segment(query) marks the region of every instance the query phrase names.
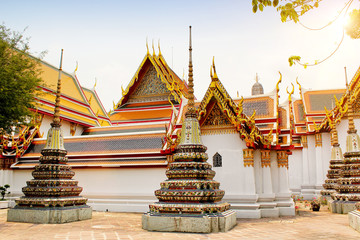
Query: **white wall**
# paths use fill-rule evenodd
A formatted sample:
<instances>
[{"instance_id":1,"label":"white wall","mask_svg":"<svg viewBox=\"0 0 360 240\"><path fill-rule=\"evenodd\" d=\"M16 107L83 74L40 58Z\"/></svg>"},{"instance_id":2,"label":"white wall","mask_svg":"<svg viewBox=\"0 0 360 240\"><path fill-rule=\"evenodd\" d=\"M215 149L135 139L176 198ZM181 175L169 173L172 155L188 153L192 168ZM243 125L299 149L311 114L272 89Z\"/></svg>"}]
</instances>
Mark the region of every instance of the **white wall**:
<instances>
[{"instance_id":1,"label":"white wall","mask_svg":"<svg viewBox=\"0 0 360 240\"><path fill-rule=\"evenodd\" d=\"M40 134L43 134L43 138L46 138L47 136L48 130L50 129L51 125L50 125L53 120L53 118L52 116L44 115L41 126L40 127ZM68 136L72 136L70 132L70 122L64 120L61 122L62 126L61 127L63 134L64 137ZM82 126L78 125L76 129L75 136L81 135L84 129Z\"/></svg>"},{"instance_id":2,"label":"white wall","mask_svg":"<svg viewBox=\"0 0 360 240\"><path fill-rule=\"evenodd\" d=\"M249 189L248 186L254 184L252 179L247 179L244 173L243 152L243 148L246 148L246 144L240 139L239 134L219 134L215 135L203 135L202 138L203 144L208 147L207 153L209 157L208 161L212 166L213 162L212 158L217 151L222 157L222 167L214 167L213 169L216 173L214 180L220 182L220 189L225 190L225 195L240 195L246 194L247 191L250 194L254 194L255 189Z\"/></svg>"},{"instance_id":3,"label":"white wall","mask_svg":"<svg viewBox=\"0 0 360 240\"><path fill-rule=\"evenodd\" d=\"M316 184L316 160L315 141L315 135L308 135L308 153L309 167L309 171L310 185L315 186Z\"/></svg>"},{"instance_id":4,"label":"white wall","mask_svg":"<svg viewBox=\"0 0 360 240\"><path fill-rule=\"evenodd\" d=\"M288 159L289 166L289 170L288 168L289 174L289 186L292 191L298 191L301 189L302 181L302 173L303 169L302 156L302 150L300 149L296 149L292 150L292 155L289 155L289 161Z\"/></svg>"}]
</instances>

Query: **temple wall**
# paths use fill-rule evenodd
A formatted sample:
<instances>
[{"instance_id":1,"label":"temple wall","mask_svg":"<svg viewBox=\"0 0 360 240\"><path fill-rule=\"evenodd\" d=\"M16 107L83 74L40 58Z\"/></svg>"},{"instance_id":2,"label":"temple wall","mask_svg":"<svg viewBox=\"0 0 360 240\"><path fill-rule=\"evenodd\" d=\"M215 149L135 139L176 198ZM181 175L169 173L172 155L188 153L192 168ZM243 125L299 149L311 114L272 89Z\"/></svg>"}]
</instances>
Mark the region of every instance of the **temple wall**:
<instances>
[{"instance_id":1,"label":"temple wall","mask_svg":"<svg viewBox=\"0 0 360 240\"><path fill-rule=\"evenodd\" d=\"M316 159L315 140L315 136L313 135L308 135L308 150L309 168L309 185L315 188L316 182Z\"/></svg>"},{"instance_id":2,"label":"temple wall","mask_svg":"<svg viewBox=\"0 0 360 240\"><path fill-rule=\"evenodd\" d=\"M229 195L250 194L256 193L254 187L249 187L249 185L255 186L254 179L249 179L245 177L243 158L243 153L242 149L246 148L246 144L240 139L239 134L218 134L216 135L203 135L202 138L203 144L208 147L207 153L209 157L208 162L213 165L213 156L217 151L222 157L222 167L213 167L213 170L216 171L215 180L221 182L220 188L225 190L225 196Z\"/></svg>"},{"instance_id":3,"label":"temple wall","mask_svg":"<svg viewBox=\"0 0 360 240\"><path fill-rule=\"evenodd\" d=\"M323 165L322 170L323 168L321 179L322 177L322 183L325 183L326 177L327 179L326 175L329 169L330 164L331 152L331 147L332 149L331 142L331 134L326 132L322 134L322 161Z\"/></svg>"},{"instance_id":4,"label":"temple wall","mask_svg":"<svg viewBox=\"0 0 360 240\"><path fill-rule=\"evenodd\" d=\"M92 206L93 210L101 211L124 212L147 212L149 204L157 201L154 191L160 188L160 182L166 180L165 167L157 168L97 168L73 169L75 173L74 179L79 181L79 186L84 188L81 195L88 198L88 205ZM17 170L13 171L13 179L10 190L16 197L23 195L21 189L26 185L26 181L32 179L31 174L32 170Z\"/></svg>"},{"instance_id":5,"label":"temple wall","mask_svg":"<svg viewBox=\"0 0 360 240\"><path fill-rule=\"evenodd\" d=\"M292 155L289 155L289 185L290 189L293 193L294 194L299 194L300 192L303 179L302 176L303 176L302 171L303 171L302 156L302 150L300 149L296 149L292 150Z\"/></svg>"},{"instance_id":6,"label":"temple wall","mask_svg":"<svg viewBox=\"0 0 360 240\"><path fill-rule=\"evenodd\" d=\"M43 134L43 138L46 138L48 130L50 129L50 125L53 120L53 117L51 116L44 115L41 126L40 127L40 134ZM61 126L63 134L64 137L68 136L72 136L70 132L70 122L63 120L61 122L62 126ZM76 131L74 136L76 136L81 135L84 129L82 126L77 126Z\"/></svg>"}]
</instances>

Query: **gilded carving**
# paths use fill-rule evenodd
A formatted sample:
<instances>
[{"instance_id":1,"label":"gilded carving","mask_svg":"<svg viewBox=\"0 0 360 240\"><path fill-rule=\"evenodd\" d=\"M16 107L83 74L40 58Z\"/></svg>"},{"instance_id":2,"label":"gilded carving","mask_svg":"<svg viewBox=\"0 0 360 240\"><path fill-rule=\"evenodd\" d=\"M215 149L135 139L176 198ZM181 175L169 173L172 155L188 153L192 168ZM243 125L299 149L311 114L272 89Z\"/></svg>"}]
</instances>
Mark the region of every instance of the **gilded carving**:
<instances>
[{"instance_id":1,"label":"gilded carving","mask_svg":"<svg viewBox=\"0 0 360 240\"><path fill-rule=\"evenodd\" d=\"M308 147L307 136L306 135L302 135L301 138L301 142L304 148L307 148Z\"/></svg>"},{"instance_id":2,"label":"gilded carving","mask_svg":"<svg viewBox=\"0 0 360 240\"><path fill-rule=\"evenodd\" d=\"M270 150L261 150L261 165L263 168L266 167L270 167L271 165Z\"/></svg>"},{"instance_id":3,"label":"gilded carving","mask_svg":"<svg viewBox=\"0 0 360 240\"><path fill-rule=\"evenodd\" d=\"M278 167L281 168L279 167L284 167L288 168L288 153L287 155L286 151L277 151L277 157Z\"/></svg>"},{"instance_id":4,"label":"gilded carving","mask_svg":"<svg viewBox=\"0 0 360 240\"><path fill-rule=\"evenodd\" d=\"M167 88L165 83L161 81L154 66L151 65L148 70L145 74L140 83L131 95L129 99L129 102L138 101L143 98L156 97L156 100L163 100L167 99L170 92Z\"/></svg>"},{"instance_id":5,"label":"gilded carving","mask_svg":"<svg viewBox=\"0 0 360 240\"><path fill-rule=\"evenodd\" d=\"M249 167L247 166L251 167L250 166L254 167L254 149L246 148L248 149L243 149L243 155L244 167Z\"/></svg>"},{"instance_id":6,"label":"gilded carving","mask_svg":"<svg viewBox=\"0 0 360 240\"><path fill-rule=\"evenodd\" d=\"M316 133L315 136L315 146L318 147L322 147L322 134L320 133Z\"/></svg>"},{"instance_id":7,"label":"gilded carving","mask_svg":"<svg viewBox=\"0 0 360 240\"><path fill-rule=\"evenodd\" d=\"M212 126L213 125L231 125L231 123L225 115L225 114L222 113L218 104L215 104L205 121L203 125L207 126L208 125Z\"/></svg>"}]
</instances>

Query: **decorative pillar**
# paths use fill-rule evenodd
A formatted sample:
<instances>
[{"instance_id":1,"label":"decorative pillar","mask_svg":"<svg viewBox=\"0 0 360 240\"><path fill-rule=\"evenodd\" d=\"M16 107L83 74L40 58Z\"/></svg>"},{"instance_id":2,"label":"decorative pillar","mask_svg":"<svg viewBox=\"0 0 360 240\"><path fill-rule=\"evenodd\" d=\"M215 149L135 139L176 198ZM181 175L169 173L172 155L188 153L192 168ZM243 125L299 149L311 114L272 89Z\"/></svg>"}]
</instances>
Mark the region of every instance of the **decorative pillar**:
<instances>
[{"instance_id":1,"label":"decorative pillar","mask_svg":"<svg viewBox=\"0 0 360 240\"><path fill-rule=\"evenodd\" d=\"M244 176L247 181L248 184L245 185L244 188L246 194L255 194L255 178L254 159L254 149L253 149L245 148L247 149L243 149L243 157L244 167L245 167L243 172L245 176Z\"/></svg>"},{"instance_id":2,"label":"decorative pillar","mask_svg":"<svg viewBox=\"0 0 360 240\"><path fill-rule=\"evenodd\" d=\"M271 175L271 168L270 150L261 150L261 158L262 176L262 187L263 185L262 192L264 194L271 194L273 193L273 189Z\"/></svg>"},{"instance_id":3,"label":"decorative pillar","mask_svg":"<svg viewBox=\"0 0 360 240\"><path fill-rule=\"evenodd\" d=\"M316 165L316 189L323 189L322 184L324 181L323 175L322 152L322 134L320 133L316 133L315 136L315 143Z\"/></svg>"},{"instance_id":4,"label":"decorative pillar","mask_svg":"<svg viewBox=\"0 0 360 240\"><path fill-rule=\"evenodd\" d=\"M289 188L288 175L288 155L286 151L277 151L277 158L278 168L279 186L279 193L288 193L290 192Z\"/></svg>"},{"instance_id":5,"label":"decorative pillar","mask_svg":"<svg viewBox=\"0 0 360 240\"><path fill-rule=\"evenodd\" d=\"M310 184L309 169L308 149L308 144L307 137L306 135L302 135L301 138L301 142L303 147L302 152L302 164L303 168L302 177L302 185L306 185L305 186Z\"/></svg>"}]
</instances>

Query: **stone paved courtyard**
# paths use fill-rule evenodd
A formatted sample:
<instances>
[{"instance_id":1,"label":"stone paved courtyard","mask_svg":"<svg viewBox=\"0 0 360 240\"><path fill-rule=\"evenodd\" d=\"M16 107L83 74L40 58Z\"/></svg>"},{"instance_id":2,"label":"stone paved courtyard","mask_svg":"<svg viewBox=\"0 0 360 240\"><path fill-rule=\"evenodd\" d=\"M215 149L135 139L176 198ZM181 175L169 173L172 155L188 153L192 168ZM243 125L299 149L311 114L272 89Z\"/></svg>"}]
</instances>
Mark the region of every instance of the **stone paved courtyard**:
<instances>
[{"instance_id":1,"label":"stone paved courtyard","mask_svg":"<svg viewBox=\"0 0 360 240\"><path fill-rule=\"evenodd\" d=\"M93 219L78 222L55 225L56 224L42 224L14 223L6 222L6 216L7 210L3 209L0 212L0 240L25 239L43 240L54 239L64 240L71 239L158 239L162 240L169 239L238 239L343 239L360 239L360 233L349 227L348 222L347 215L331 214L325 209L318 212L314 212L307 210L300 211L300 216L292 217L253 219L238 219L237 226L227 233L199 234L149 232L141 229L141 214L137 213L121 213L93 212Z\"/></svg>"}]
</instances>

